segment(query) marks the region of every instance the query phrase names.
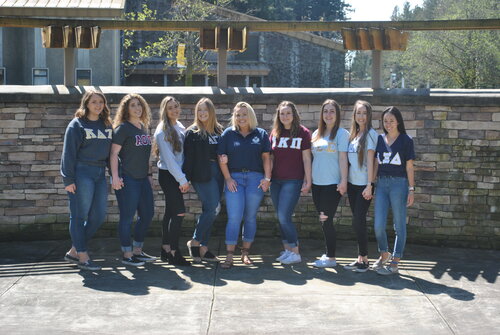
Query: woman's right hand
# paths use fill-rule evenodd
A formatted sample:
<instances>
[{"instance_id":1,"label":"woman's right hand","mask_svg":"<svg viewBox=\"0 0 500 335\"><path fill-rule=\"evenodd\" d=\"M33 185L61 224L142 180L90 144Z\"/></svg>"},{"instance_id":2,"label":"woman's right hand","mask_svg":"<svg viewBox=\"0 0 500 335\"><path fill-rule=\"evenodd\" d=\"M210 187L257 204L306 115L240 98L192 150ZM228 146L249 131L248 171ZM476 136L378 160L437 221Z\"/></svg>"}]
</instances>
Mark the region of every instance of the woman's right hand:
<instances>
[{"instance_id":1,"label":"woman's right hand","mask_svg":"<svg viewBox=\"0 0 500 335\"><path fill-rule=\"evenodd\" d=\"M180 185L179 188L182 194L183 193L187 193L189 191L190 185L188 181L187 183Z\"/></svg>"},{"instance_id":2,"label":"woman's right hand","mask_svg":"<svg viewBox=\"0 0 500 335\"><path fill-rule=\"evenodd\" d=\"M115 190L119 190L123 187L124 187L123 179L121 178L113 178L112 176L112 188Z\"/></svg>"},{"instance_id":3,"label":"woman's right hand","mask_svg":"<svg viewBox=\"0 0 500 335\"><path fill-rule=\"evenodd\" d=\"M229 178L225 180L226 184L227 187L230 192L236 192L237 190L237 183L234 179L230 178Z\"/></svg>"},{"instance_id":4,"label":"woman's right hand","mask_svg":"<svg viewBox=\"0 0 500 335\"><path fill-rule=\"evenodd\" d=\"M71 184L65 187L65 190L70 193L75 194L76 192L76 186L73 182L73 184Z\"/></svg>"},{"instance_id":5,"label":"woman's right hand","mask_svg":"<svg viewBox=\"0 0 500 335\"><path fill-rule=\"evenodd\" d=\"M223 164L227 164L228 162L228 156L224 154L222 155L217 156L219 157L219 163Z\"/></svg>"}]
</instances>

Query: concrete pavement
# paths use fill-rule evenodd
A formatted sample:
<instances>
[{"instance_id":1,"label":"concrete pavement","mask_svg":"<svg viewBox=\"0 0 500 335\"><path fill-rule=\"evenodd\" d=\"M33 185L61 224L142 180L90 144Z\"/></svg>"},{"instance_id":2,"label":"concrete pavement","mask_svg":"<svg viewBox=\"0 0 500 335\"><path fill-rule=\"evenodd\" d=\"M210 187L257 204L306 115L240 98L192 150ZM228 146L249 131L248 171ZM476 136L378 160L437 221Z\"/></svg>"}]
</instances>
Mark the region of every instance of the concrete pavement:
<instances>
[{"instance_id":1,"label":"concrete pavement","mask_svg":"<svg viewBox=\"0 0 500 335\"><path fill-rule=\"evenodd\" d=\"M301 240L302 264L282 266L274 260L280 249L279 240L258 238L252 250L255 266L245 266L238 262L228 271L214 264L199 264L186 268L176 268L159 261L139 268L127 267L121 264L118 239L95 239L90 246L93 258L104 270L97 272L82 271L61 259L69 246L70 241L49 241L0 243L0 330L2 334L296 334L489 334L500 332L500 283L498 279L500 266L500 251L475 250L408 245L399 276L383 277L374 272L356 273L344 270L341 265L351 262L356 253L356 242L339 240L337 253L340 266L330 269L316 269L309 264L323 253L323 241ZM159 238L148 238L144 249L148 254L159 255ZM211 248L215 254L225 255L222 238L213 238ZM370 243L370 256L375 259L376 245Z\"/></svg>"}]
</instances>

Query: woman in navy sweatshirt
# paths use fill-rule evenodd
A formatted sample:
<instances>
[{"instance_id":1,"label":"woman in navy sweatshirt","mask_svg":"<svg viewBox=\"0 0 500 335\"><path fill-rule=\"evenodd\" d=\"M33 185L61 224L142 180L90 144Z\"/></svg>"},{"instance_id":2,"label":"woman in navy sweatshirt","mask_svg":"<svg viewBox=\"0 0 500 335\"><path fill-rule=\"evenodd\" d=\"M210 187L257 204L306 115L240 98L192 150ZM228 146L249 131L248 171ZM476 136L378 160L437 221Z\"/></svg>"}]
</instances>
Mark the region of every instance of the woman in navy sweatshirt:
<instances>
[{"instance_id":1,"label":"woman in navy sweatshirt","mask_svg":"<svg viewBox=\"0 0 500 335\"><path fill-rule=\"evenodd\" d=\"M69 197L70 215L70 223L69 227L72 243L72 247L66 254L64 258L69 262L77 264L79 268L93 271L100 270L100 266L96 265L89 257L87 249L87 243L104 221L106 213L107 197L108 193L105 176L105 170L108 162L112 138L112 131L110 113L105 97L101 92L90 90L83 95L80 106L75 113L74 118L67 127L64 139L64 144L61 161L61 173L66 190Z\"/></svg>"}]
</instances>

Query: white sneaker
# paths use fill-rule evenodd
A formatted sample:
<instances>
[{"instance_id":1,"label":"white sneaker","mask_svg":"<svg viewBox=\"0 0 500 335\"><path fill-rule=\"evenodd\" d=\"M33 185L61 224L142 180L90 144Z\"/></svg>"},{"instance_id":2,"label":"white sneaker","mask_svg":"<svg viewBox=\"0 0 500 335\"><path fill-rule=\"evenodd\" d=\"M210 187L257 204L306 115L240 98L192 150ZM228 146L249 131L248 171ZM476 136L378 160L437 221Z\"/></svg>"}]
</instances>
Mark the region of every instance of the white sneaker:
<instances>
[{"instance_id":1,"label":"white sneaker","mask_svg":"<svg viewBox=\"0 0 500 335\"><path fill-rule=\"evenodd\" d=\"M288 250L285 250L280 252L280 256L276 258L277 259L275 260L280 262L287 258L292 252Z\"/></svg>"},{"instance_id":2,"label":"white sneaker","mask_svg":"<svg viewBox=\"0 0 500 335\"><path fill-rule=\"evenodd\" d=\"M336 260L330 260L324 253L320 259L315 261L313 264L316 267L323 268L330 267L334 267L337 265Z\"/></svg>"},{"instance_id":3,"label":"white sneaker","mask_svg":"<svg viewBox=\"0 0 500 335\"><path fill-rule=\"evenodd\" d=\"M282 260L281 261L282 264L292 264L299 263L301 262L301 258L300 254L295 253L293 252L289 252L289 256Z\"/></svg>"},{"instance_id":4,"label":"white sneaker","mask_svg":"<svg viewBox=\"0 0 500 335\"><path fill-rule=\"evenodd\" d=\"M221 203L219 202L215 210L216 217L217 215L218 217L219 212L220 214L221 208Z\"/></svg>"}]
</instances>

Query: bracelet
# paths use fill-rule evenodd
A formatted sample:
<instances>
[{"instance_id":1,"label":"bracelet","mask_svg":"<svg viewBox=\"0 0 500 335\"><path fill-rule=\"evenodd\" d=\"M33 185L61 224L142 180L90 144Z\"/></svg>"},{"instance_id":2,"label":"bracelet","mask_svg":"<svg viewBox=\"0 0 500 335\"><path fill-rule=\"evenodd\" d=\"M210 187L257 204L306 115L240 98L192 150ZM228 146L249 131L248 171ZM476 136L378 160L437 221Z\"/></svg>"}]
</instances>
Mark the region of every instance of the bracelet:
<instances>
[{"instance_id":1,"label":"bracelet","mask_svg":"<svg viewBox=\"0 0 500 335\"><path fill-rule=\"evenodd\" d=\"M150 177L152 176L152 173L148 173L147 176Z\"/></svg>"},{"instance_id":2,"label":"bracelet","mask_svg":"<svg viewBox=\"0 0 500 335\"><path fill-rule=\"evenodd\" d=\"M408 191L412 192L416 190L415 189L412 185L411 187L408 187Z\"/></svg>"},{"instance_id":3,"label":"bracelet","mask_svg":"<svg viewBox=\"0 0 500 335\"><path fill-rule=\"evenodd\" d=\"M267 181L270 182L271 180L272 179L265 177L267 178L263 178Z\"/></svg>"}]
</instances>

